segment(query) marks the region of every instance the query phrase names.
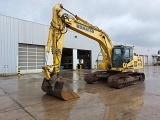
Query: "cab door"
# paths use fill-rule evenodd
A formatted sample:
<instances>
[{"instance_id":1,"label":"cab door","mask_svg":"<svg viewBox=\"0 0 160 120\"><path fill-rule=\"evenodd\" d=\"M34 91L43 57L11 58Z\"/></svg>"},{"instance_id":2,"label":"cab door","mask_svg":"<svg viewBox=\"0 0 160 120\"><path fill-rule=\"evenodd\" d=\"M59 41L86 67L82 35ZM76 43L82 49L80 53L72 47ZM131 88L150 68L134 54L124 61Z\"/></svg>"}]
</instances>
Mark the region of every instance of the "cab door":
<instances>
[{"instance_id":1,"label":"cab door","mask_svg":"<svg viewBox=\"0 0 160 120\"><path fill-rule=\"evenodd\" d=\"M123 49L121 48L114 48L112 51L112 67L114 67L118 68L123 67Z\"/></svg>"}]
</instances>

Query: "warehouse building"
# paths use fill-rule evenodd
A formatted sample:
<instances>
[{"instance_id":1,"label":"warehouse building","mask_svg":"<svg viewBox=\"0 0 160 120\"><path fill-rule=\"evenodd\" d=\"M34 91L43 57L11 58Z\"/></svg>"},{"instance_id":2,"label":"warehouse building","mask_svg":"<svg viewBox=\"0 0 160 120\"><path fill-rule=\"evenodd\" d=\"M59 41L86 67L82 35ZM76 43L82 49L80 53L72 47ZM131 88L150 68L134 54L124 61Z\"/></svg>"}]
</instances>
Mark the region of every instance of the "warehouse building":
<instances>
[{"instance_id":1,"label":"warehouse building","mask_svg":"<svg viewBox=\"0 0 160 120\"><path fill-rule=\"evenodd\" d=\"M52 55L50 54L46 54L45 51L45 47L47 42L49 26L40 24L11 17L2 15L0 15L0 74L16 74L17 72L18 66L20 67L21 71L21 73L26 73L41 72L42 70L42 66L47 65L51 65L52 63ZM97 63L97 57L100 61L100 56L98 57L99 51L100 53L100 48L98 43L84 36L73 31L69 30L66 34L65 36L65 40L62 58L62 69L76 69L77 64L81 64L83 69L92 69ZM157 51L154 49L143 48L141 47L135 46L135 52L140 55L143 56L145 65L152 65L155 63L157 55L156 56ZM114 44L118 44L115 41Z\"/></svg>"}]
</instances>

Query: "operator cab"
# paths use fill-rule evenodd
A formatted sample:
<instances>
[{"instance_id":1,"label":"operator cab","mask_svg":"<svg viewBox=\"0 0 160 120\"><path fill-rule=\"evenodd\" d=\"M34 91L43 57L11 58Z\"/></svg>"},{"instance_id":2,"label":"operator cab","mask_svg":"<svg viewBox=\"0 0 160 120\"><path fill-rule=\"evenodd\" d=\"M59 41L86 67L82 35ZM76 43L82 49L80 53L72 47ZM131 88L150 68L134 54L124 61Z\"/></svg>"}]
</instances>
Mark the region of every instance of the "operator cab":
<instances>
[{"instance_id":1,"label":"operator cab","mask_svg":"<svg viewBox=\"0 0 160 120\"><path fill-rule=\"evenodd\" d=\"M123 63L129 63L132 59L133 61L133 48L130 46L117 45L113 47L112 52L112 67L116 67L119 68L123 67Z\"/></svg>"}]
</instances>

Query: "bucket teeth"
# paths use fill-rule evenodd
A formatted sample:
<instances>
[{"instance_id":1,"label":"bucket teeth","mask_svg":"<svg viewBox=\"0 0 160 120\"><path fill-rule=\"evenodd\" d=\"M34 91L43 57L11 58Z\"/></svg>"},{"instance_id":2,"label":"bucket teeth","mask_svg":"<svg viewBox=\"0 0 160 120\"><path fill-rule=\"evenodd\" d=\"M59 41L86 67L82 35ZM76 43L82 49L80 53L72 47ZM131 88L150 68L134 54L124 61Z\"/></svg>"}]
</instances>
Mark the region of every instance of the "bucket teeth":
<instances>
[{"instance_id":1,"label":"bucket teeth","mask_svg":"<svg viewBox=\"0 0 160 120\"><path fill-rule=\"evenodd\" d=\"M53 77L49 80L47 80L44 78L41 88L42 88L42 90L48 94L52 95L56 97L60 98L64 100L69 100L77 98L79 98L79 96L70 88L69 83L65 82L67 81L62 80L62 79L61 77L51 76Z\"/></svg>"}]
</instances>

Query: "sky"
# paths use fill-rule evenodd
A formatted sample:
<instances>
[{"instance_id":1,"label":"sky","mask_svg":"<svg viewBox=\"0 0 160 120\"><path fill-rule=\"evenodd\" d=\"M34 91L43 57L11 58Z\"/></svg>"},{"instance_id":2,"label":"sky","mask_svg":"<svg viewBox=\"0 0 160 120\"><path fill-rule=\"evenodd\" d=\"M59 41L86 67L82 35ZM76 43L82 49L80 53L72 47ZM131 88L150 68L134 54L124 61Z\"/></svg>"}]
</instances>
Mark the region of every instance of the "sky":
<instances>
[{"instance_id":1,"label":"sky","mask_svg":"<svg viewBox=\"0 0 160 120\"><path fill-rule=\"evenodd\" d=\"M98 0L43 0L0 0L0 14L9 16L26 20L48 25L50 24L52 15L52 8L58 3L60 3L68 10L82 18L95 26L97 26L108 34L112 41L115 42L129 44L136 46L139 46L151 48L160 49L160 0Z\"/></svg>"}]
</instances>

